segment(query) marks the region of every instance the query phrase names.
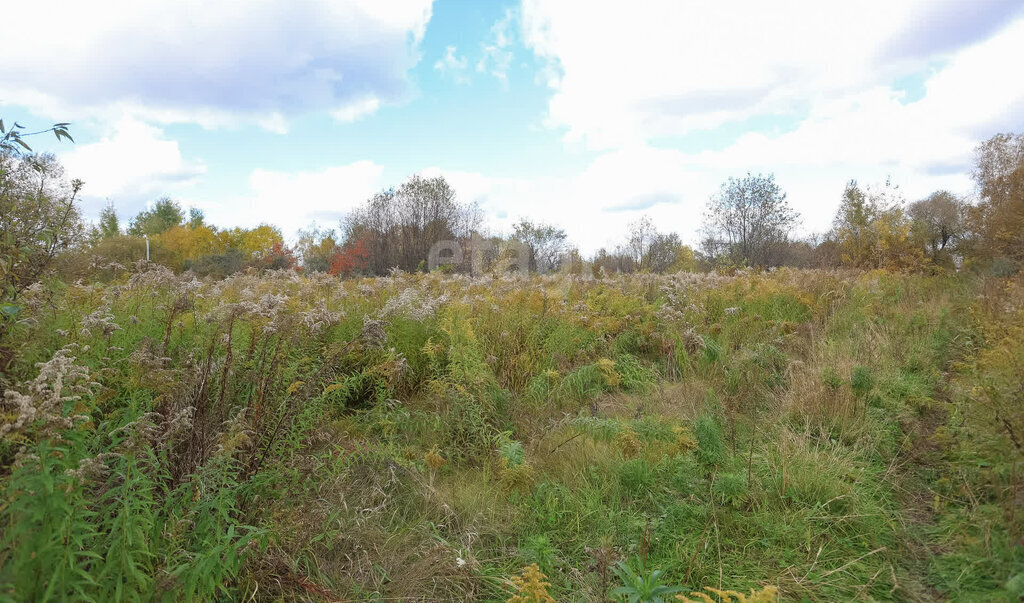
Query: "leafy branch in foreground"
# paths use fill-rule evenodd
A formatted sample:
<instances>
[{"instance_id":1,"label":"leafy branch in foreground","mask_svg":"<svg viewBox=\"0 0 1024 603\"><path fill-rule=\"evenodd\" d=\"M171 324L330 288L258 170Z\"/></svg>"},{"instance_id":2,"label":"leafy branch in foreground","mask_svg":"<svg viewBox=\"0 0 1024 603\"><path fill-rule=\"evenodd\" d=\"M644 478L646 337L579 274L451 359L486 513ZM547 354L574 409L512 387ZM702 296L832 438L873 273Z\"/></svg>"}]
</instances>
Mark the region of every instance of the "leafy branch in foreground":
<instances>
[{"instance_id":1,"label":"leafy branch in foreground","mask_svg":"<svg viewBox=\"0 0 1024 603\"><path fill-rule=\"evenodd\" d=\"M2 119L0 119L0 153L22 154L21 153L32 153L32 148L25 142L24 138L52 132L58 141L65 139L73 143L74 141L68 130L70 122L63 122L57 123L46 129L32 132L22 132L26 128L16 121L10 128L6 127Z\"/></svg>"}]
</instances>

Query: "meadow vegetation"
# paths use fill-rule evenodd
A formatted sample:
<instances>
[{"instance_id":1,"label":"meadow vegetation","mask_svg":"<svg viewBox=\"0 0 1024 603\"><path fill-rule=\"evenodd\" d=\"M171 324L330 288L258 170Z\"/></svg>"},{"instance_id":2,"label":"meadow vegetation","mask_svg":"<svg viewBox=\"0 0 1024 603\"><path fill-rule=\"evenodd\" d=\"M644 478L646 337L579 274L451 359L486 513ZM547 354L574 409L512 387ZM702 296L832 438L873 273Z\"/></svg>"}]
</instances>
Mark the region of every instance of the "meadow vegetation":
<instances>
[{"instance_id":1,"label":"meadow vegetation","mask_svg":"<svg viewBox=\"0 0 1024 603\"><path fill-rule=\"evenodd\" d=\"M11 331L17 345L4 398L0 463L4 468L0 597L12 599L388 599L651 600L651 592L700 600L781 595L784 599L1017 599L1022 587L1020 455L1024 279L807 270L604 277L408 274L346 280L281 270L202 280L155 265L140 265L93 283L35 285L23 297L25 313Z\"/></svg>"}]
</instances>

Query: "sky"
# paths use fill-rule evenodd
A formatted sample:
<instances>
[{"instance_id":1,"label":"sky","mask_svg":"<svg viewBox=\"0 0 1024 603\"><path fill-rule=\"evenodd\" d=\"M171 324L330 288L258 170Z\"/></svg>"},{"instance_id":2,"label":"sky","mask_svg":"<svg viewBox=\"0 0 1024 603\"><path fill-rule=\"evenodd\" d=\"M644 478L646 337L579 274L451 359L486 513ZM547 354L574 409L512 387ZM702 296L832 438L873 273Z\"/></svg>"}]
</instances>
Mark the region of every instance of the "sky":
<instances>
[{"instance_id":1,"label":"sky","mask_svg":"<svg viewBox=\"0 0 1024 603\"><path fill-rule=\"evenodd\" d=\"M313 222L329 227L380 189L398 185L412 174L444 175L463 202L478 202L492 231L502 234L523 217L559 225L585 253L622 241L629 223L647 214L659 229L696 244L706 202L727 178L771 172L802 216L801 234L826 231L848 180L872 184L890 179L913 201L941 188L969 195L973 148L998 131L1024 131L1024 80L1017 72L1024 49L1024 2L1017 0L718 1L687 1L451 0L95 0L91 2L36 0L18 4L18 27L7 27L0 62L0 118L32 128L68 121L75 144L40 137L30 140L37 150L57 153L69 177L83 179L82 209L91 218L109 201L125 221L163 195L204 211L209 221L222 226L279 225L287 238Z\"/></svg>"}]
</instances>

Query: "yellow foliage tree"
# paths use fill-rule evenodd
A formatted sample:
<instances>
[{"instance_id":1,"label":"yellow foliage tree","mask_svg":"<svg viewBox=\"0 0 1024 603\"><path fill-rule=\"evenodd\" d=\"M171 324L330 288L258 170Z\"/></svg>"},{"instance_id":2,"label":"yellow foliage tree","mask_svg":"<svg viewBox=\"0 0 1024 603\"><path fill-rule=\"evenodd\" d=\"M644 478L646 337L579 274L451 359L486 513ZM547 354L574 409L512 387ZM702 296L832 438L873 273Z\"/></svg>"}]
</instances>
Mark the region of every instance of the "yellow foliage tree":
<instances>
[{"instance_id":1,"label":"yellow foliage tree","mask_svg":"<svg viewBox=\"0 0 1024 603\"><path fill-rule=\"evenodd\" d=\"M911 235L911 223L904 212L897 188L887 181L881 189L864 192L855 181L850 181L846 187L840 207L835 218L833 235L837 244L842 265L861 268L883 268L893 270L915 270L923 268L926 263L923 251Z\"/></svg>"},{"instance_id":2,"label":"yellow foliage tree","mask_svg":"<svg viewBox=\"0 0 1024 603\"><path fill-rule=\"evenodd\" d=\"M222 231L218 234L225 246L243 251L247 256L260 256L268 253L278 244L283 244L283 237L281 232L278 228L265 224L250 229L236 228Z\"/></svg>"},{"instance_id":3,"label":"yellow foliage tree","mask_svg":"<svg viewBox=\"0 0 1024 603\"><path fill-rule=\"evenodd\" d=\"M329 229L323 230L315 226L299 232L298 239L295 250L301 258L303 267L308 271L327 272L330 268L332 258L338 253L340 248L335 231Z\"/></svg>"},{"instance_id":4,"label":"yellow foliage tree","mask_svg":"<svg viewBox=\"0 0 1024 603\"><path fill-rule=\"evenodd\" d=\"M977 247L980 255L989 259L1004 258L1018 264L1024 261L1024 134L998 134L976 148L975 169L973 173L982 200L971 214L972 228L979 238Z\"/></svg>"},{"instance_id":5,"label":"yellow foliage tree","mask_svg":"<svg viewBox=\"0 0 1024 603\"><path fill-rule=\"evenodd\" d=\"M695 252L689 245L681 245L679 248L674 260L667 271L668 273L687 272L697 272L699 267Z\"/></svg>"},{"instance_id":6,"label":"yellow foliage tree","mask_svg":"<svg viewBox=\"0 0 1024 603\"><path fill-rule=\"evenodd\" d=\"M190 227L189 226L175 226L152 238L163 246L172 256L173 267L180 270L186 261L199 259L204 256L223 253L225 249L224 243L212 229L206 226Z\"/></svg>"},{"instance_id":7,"label":"yellow foliage tree","mask_svg":"<svg viewBox=\"0 0 1024 603\"><path fill-rule=\"evenodd\" d=\"M901 208L897 207L881 213L877 219L871 224L872 238L876 243L875 250L875 259L876 267L892 270L910 271L921 269L926 263L923 250L914 240L911 236L911 224Z\"/></svg>"}]
</instances>

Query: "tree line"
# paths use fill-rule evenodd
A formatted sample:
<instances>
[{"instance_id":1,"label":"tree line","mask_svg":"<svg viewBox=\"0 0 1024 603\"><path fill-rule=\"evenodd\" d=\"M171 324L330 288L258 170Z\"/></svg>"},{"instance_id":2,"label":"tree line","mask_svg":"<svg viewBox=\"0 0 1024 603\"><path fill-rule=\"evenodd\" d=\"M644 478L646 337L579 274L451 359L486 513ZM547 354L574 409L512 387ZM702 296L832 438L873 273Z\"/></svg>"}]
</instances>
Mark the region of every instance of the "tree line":
<instances>
[{"instance_id":1,"label":"tree line","mask_svg":"<svg viewBox=\"0 0 1024 603\"><path fill-rule=\"evenodd\" d=\"M286 244L280 229L264 223L253 228L223 228L208 224L202 211L196 208L189 208L187 213L176 200L165 197L154 202L149 209L141 211L123 228L114 206L110 203L101 210L98 223L85 230L83 250L89 255L107 262L126 264L146 257L147 242L151 260L168 266L178 271L191 270L202 276L223 276L251 267L287 268L297 266L298 261L293 252Z\"/></svg>"},{"instance_id":2,"label":"tree line","mask_svg":"<svg viewBox=\"0 0 1024 603\"><path fill-rule=\"evenodd\" d=\"M559 226L522 218L502 237L481 232L482 215L476 205L459 203L452 188L441 178L426 179L416 175L401 186L376 195L342 222L337 230L312 228L302 232L295 250L304 268L346 275L382 275L396 267L406 271L426 270L430 246L441 240L455 241L468 252L442 268L455 272L496 271L526 267L532 272L572 271L593 273L672 272L754 267L844 267L911 271L976 268L1003 275L1019 270L1024 255L1024 134L999 134L977 146L973 175L977 188L975 196L959 195L942 189L911 203L891 180L866 186L852 179L843 187L831 228L825 233L800 237L794 235L801 219L773 174L752 174L728 179L707 203L699 247L687 246L676 232L661 232L646 215L629 224L621 242L584 258Z\"/></svg>"},{"instance_id":3,"label":"tree line","mask_svg":"<svg viewBox=\"0 0 1024 603\"><path fill-rule=\"evenodd\" d=\"M941 190L910 203L891 181L866 186L853 179L844 185L831 229L818 235L795 236L801 220L774 174L750 174L728 179L708 201L697 248L685 244L677 233L660 231L648 216L629 224L619 244L584 258L560 226L522 218L504 235L486 231L482 211L474 204L461 202L445 178L414 175L401 185L378 192L332 228L311 225L288 246L279 228L264 223L254 228L224 228L208 223L202 211L163 197L123 224L112 203L105 207L94 225L84 222L76 202L83 183L68 180L53 155L34 154L22 138L20 126L6 130L0 150L0 265L3 290L0 308L11 308L20 291L38 280L53 261L70 276L83 276L97 265L126 264L145 258L148 245L150 259L178 271L190 270L201 276L223 276L246 269L287 268L345 276L383 275L396 268L408 272L433 269L472 274L519 270L543 273L559 270L586 274L690 271L754 267L845 267L900 270L984 269L994 274L1013 274L1024 262L1024 134L998 134L977 146L972 174L977 187L974 195L964 196ZM65 123L44 131L70 140Z\"/></svg>"}]
</instances>

